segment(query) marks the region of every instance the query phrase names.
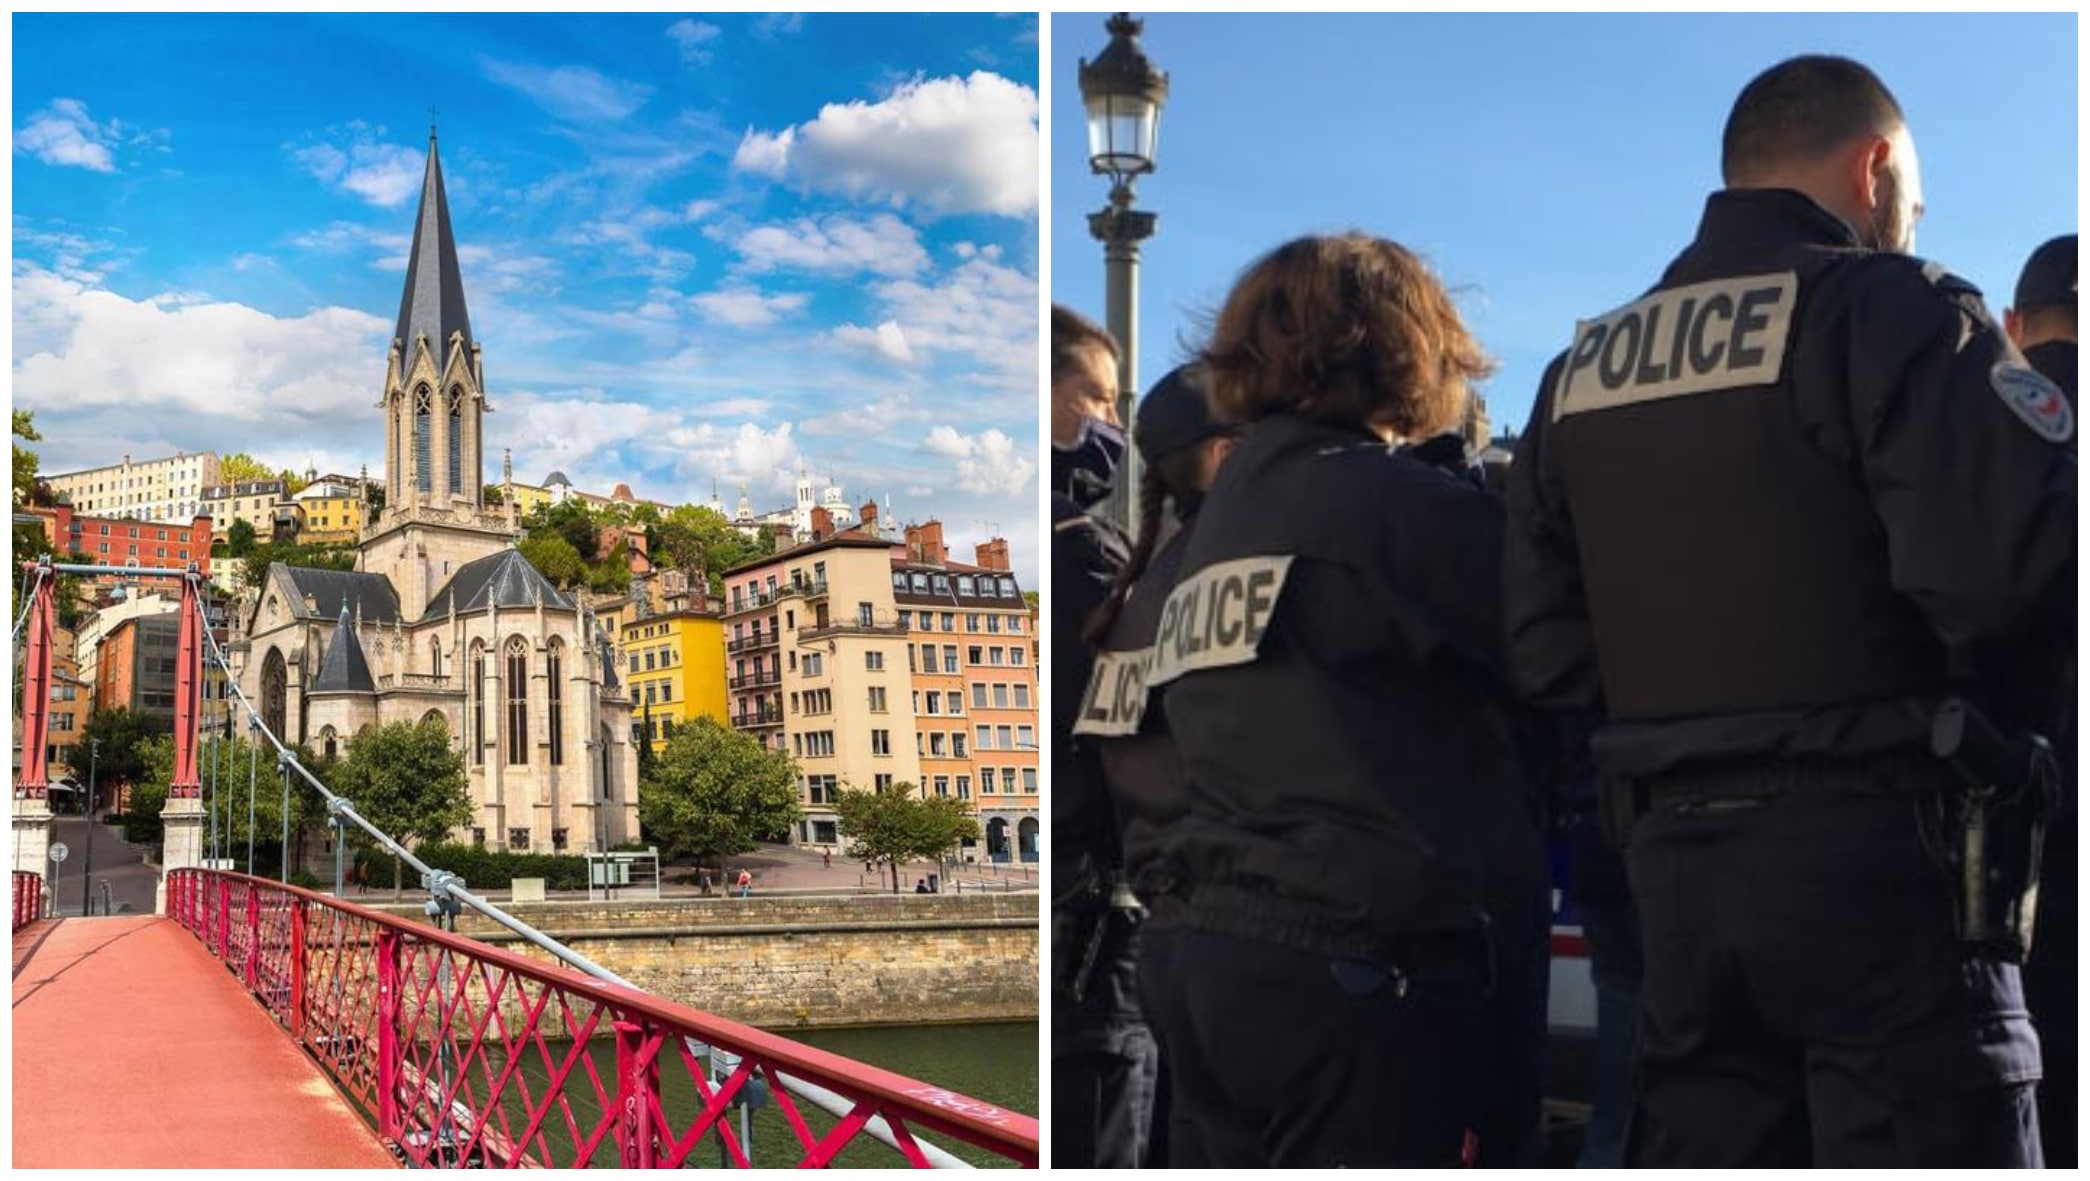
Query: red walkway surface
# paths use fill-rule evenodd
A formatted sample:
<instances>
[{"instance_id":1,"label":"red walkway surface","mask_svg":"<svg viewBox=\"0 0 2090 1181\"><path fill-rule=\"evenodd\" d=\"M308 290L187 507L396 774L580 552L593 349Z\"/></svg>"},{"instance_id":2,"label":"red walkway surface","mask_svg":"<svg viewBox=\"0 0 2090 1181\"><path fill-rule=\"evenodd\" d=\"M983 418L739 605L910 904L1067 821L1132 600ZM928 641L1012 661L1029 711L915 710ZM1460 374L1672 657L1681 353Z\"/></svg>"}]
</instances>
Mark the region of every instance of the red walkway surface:
<instances>
[{"instance_id":1,"label":"red walkway surface","mask_svg":"<svg viewBox=\"0 0 2090 1181\"><path fill-rule=\"evenodd\" d=\"M392 1168L397 1163L314 1066L243 989L190 935L163 918L115 917L35 923L13 937L13 1166L28 1167Z\"/></svg>"}]
</instances>

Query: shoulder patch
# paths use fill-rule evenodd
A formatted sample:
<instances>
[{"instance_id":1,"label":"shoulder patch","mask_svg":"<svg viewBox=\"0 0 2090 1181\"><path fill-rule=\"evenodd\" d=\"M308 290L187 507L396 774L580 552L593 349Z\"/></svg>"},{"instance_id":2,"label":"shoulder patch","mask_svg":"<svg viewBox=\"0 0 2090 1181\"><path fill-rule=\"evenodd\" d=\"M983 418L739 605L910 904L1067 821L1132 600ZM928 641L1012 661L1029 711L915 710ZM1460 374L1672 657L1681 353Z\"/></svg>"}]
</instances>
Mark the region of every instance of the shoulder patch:
<instances>
[{"instance_id":1,"label":"shoulder patch","mask_svg":"<svg viewBox=\"0 0 2090 1181\"><path fill-rule=\"evenodd\" d=\"M2075 427L2072 409L2065 394L2057 384L2022 361L2004 360L1993 366L1990 373L1992 387L2007 407L2040 437L2052 443L2066 443L2073 437Z\"/></svg>"},{"instance_id":2,"label":"shoulder patch","mask_svg":"<svg viewBox=\"0 0 2090 1181\"><path fill-rule=\"evenodd\" d=\"M1553 391L1553 419L1659 400L1775 383L1780 373L1791 331L1798 289L1797 274L1789 271L1713 281L1659 291L1601 317L1580 323Z\"/></svg>"},{"instance_id":3,"label":"shoulder patch","mask_svg":"<svg viewBox=\"0 0 2090 1181\"><path fill-rule=\"evenodd\" d=\"M1252 662L1273 615L1292 560L1292 555L1243 558L1216 563L1179 582L1162 606L1147 683L1160 686L1190 671Z\"/></svg>"},{"instance_id":4,"label":"shoulder patch","mask_svg":"<svg viewBox=\"0 0 2090 1181\"><path fill-rule=\"evenodd\" d=\"M1119 737L1138 734L1149 697L1147 680L1152 664L1154 649L1150 647L1133 650L1105 650L1097 653L1090 681L1080 705L1072 732L1079 735Z\"/></svg>"}]
</instances>

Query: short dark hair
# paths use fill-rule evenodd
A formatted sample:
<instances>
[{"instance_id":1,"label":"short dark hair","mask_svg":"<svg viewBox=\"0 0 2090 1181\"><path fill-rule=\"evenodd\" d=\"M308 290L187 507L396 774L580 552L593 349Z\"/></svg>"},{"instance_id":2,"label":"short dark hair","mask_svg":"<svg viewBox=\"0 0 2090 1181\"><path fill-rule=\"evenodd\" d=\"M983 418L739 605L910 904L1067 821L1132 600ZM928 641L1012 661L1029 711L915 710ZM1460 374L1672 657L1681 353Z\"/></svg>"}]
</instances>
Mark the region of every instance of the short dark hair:
<instances>
[{"instance_id":1,"label":"short dark hair","mask_svg":"<svg viewBox=\"0 0 2090 1181\"><path fill-rule=\"evenodd\" d=\"M1385 422L1403 437L1418 438L1449 426L1466 402L1468 381L1488 374L1494 366L1465 327L1448 293L1419 257L1395 242L1355 233L1294 239L1257 261L1238 280L1216 318L1203 359L1209 405L1218 421L1243 425L1278 413L1345 427Z\"/></svg>"},{"instance_id":2,"label":"short dark hair","mask_svg":"<svg viewBox=\"0 0 2090 1181\"><path fill-rule=\"evenodd\" d=\"M1885 134L1904 123L1903 112L1893 95L1870 69L1855 61L1838 56L1808 55L1789 59L1759 74L1740 92L1726 124L1722 144L1722 172L1728 186L1742 186L1769 170L1789 164L1813 162L1864 134Z\"/></svg>"},{"instance_id":3,"label":"short dark hair","mask_svg":"<svg viewBox=\"0 0 2090 1181\"><path fill-rule=\"evenodd\" d=\"M1051 310L1051 377L1055 384L1082 363L1080 355L1083 349L1094 347L1101 348L1115 361L1119 354L1118 345L1106 331L1089 319L1062 305L1054 303Z\"/></svg>"}]
</instances>

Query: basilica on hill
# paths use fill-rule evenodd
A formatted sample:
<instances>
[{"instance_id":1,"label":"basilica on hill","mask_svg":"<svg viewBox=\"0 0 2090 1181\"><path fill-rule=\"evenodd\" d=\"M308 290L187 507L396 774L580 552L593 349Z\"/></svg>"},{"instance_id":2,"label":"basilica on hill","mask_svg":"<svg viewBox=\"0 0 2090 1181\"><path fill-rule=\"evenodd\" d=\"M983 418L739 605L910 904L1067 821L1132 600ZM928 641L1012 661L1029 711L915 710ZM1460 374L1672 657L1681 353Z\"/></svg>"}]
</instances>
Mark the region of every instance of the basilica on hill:
<instances>
[{"instance_id":1,"label":"basilica on hill","mask_svg":"<svg viewBox=\"0 0 2090 1181\"><path fill-rule=\"evenodd\" d=\"M485 386L479 346L472 335L433 131L384 389L384 506L365 523L353 572L273 565L243 620L233 650L243 656L240 685L275 733L325 756L341 754L354 733L378 723L439 719L465 758L474 818L452 836L516 851L576 853L637 838L637 750L632 741L631 700L615 672L610 637L581 602L548 582L514 547L520 533L512 502L490 510L483 502Z\"/></svg>"}]
</instances>

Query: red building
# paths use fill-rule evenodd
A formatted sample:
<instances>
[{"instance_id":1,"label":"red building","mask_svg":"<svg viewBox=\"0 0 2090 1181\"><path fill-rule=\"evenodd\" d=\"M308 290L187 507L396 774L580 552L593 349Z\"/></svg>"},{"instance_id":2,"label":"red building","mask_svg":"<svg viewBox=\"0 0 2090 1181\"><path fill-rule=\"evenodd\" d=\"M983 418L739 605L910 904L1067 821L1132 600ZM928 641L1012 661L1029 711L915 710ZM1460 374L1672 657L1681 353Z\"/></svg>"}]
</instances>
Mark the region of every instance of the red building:
<instances>
[{"instance_id":1,"label":"red building","mask_svg":"<svg viewBox=\"0 0 2090 1181\"><path fill-rule=\"evenodd\" d=\"M116 566L135 565L143 569L183 570L193 560L203 575L209 576L213 523L210 516L195 516L189 525L75 515L70 505L60 504L52 508L25 509L42 520L46 536L61 561L78 560L93 564ZM93 579L100 586L122 581L113 575Z\"/></svg>"}]
</instances>

